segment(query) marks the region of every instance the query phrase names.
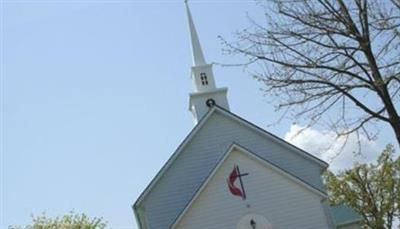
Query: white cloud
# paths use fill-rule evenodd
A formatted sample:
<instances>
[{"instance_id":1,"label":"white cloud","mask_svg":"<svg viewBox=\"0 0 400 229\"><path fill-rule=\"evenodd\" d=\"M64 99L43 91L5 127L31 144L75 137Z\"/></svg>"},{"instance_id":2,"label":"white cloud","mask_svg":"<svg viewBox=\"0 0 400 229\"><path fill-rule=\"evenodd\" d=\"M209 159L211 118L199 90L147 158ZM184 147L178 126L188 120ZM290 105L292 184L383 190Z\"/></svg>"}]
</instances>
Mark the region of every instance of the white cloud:
<instances>
[{"instance_id":1,"label":"white cloud","mask_svg":"<svg viewBox=\"0 0 400 229\"><path fill-rule=\"evenodd\" d=\"M365 136L360 136L361 155L358 154L358 149L359 145L357 137L355 134L350 135L346 142L344 137L337 139L335 133L331 131L321 131L316 129L310 128L305 129L297 124L293 124L285 135L284 139L294 145L316 156L329 163L331 170L336 171L349 168L356 162L371 162L375 160L382 149L379 149L376 142L368 140Z\"/></svg>"}]
</instances>

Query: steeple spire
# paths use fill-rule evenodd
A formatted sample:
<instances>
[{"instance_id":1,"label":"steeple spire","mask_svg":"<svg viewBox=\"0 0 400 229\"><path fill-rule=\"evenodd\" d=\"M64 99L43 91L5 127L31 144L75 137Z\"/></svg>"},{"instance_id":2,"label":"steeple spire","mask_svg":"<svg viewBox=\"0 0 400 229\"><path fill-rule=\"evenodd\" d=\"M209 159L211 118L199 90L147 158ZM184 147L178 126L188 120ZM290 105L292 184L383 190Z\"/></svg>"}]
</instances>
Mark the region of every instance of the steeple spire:
<instances>
[{"instance_id":1,"label":"steeple spire","mask_svg":"<svg viewBox=\"0 0 400 229\"><path fill-rule=\"evenodd\" d=\"M227 88L217 88L215 82L211 64L206 64L204 56L201 47L197 32L195 28L190 10L188 5L187 0L185 0L185 3L189 26L192 50L193 64L191 68L191 77L192 79L194 92L190 94L189 109L193 114L195 123L197 123L207 112L212 106L217 105L226 109L229 110L229 107L227 99Z\"/></svg>"},{"instance_id":2,"label":"steeple spire","mask_svg":"<svg viewBox=\"0 0 400 229\"><path fill-rule=\"evenodd\" d=\"M188 19L189 28L191 41L192 53L193 62L193 66L199 66L204 65L206 64L205 60L200 43L196 29L194 25L191 13L188 4L187 0L185 0L186 11Z\"/></svg>"}]
</instances>

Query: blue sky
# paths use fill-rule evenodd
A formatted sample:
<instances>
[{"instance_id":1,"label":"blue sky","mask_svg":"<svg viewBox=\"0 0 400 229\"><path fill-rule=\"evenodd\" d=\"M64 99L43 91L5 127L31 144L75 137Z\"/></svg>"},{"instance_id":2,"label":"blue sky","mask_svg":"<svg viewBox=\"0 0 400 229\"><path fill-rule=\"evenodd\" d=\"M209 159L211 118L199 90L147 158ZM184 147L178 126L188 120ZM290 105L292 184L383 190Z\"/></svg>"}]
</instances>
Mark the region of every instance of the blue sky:
<instances>
[{"instance_id":1,"label":"blue sky","mask_svg":"<svg viewBox=\"0 0 400 229\"><path fill-rule=\"evenodd\" d=\"M45 212L52 217L72 210L106 218L112 228L136 228L131 205L193 127L193 121L188 109L188 94L191 89L189 74L191 63L189 36L183 1L33 1L4 1L1 6L2 26L1 40L2 118L1 190L1 229L11 224L27 224L30 220L30 215ZM253 1L193 1L190 5L206 58L209 62L230 63L240 62L238 57L222 55L222 47L218 35L233 41L233 32L249 26L245 12L250 12L256 18L261 19L260 10ZM229 102L233 112L283 138L291 129L292 120L284 120L276 125L268 125L280 118L259 89L260 85L241 68L217 66L213 68L218 86L229 86ZM395 143L392 132L382 127L384 139ZM375 143L380 147L387 142Z\"/></svg>"}]
</instances>

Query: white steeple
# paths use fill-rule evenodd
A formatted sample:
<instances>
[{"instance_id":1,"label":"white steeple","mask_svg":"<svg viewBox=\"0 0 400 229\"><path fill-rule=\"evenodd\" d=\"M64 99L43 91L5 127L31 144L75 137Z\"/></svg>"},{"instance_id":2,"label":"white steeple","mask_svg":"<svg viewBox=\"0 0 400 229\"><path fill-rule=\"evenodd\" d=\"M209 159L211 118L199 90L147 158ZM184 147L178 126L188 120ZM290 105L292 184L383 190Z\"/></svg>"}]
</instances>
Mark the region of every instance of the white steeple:
<instances>
[{"instance_id":1,"label":"white steeple","mask_svg":"<svg viewBox=\"0 0 400 229\"><path fill-rule=\"evenodd\" d=\"M188 19L192 52L193 61L193 65L191 68L191 76L193 84L193 88L194 92L190 94L190 100L189 109L192 113L196 124L207 112L213 105L217 105L228 110L229 110L229 105L227 99L227 88L217 88L215 84L212 68L212 65L206 63L201 47L197 32L195 28L190 10L188 5L187 0L185 0L187 15Z\"/></svg>"},{"instance_id":2,"label":"white steeple","mask_svg":"<svg viewBox=\"0 0 400 229\"><path fill-rule=\"evenodd\" d=\"M205 60L200 43L197 32L195 28L190 10L188 5L187 0L185 0L186 12L187 12L189 27L190 34L193 59L193 65L195 66L204 65L206 64Z\"/></svg>"}]
</instances>

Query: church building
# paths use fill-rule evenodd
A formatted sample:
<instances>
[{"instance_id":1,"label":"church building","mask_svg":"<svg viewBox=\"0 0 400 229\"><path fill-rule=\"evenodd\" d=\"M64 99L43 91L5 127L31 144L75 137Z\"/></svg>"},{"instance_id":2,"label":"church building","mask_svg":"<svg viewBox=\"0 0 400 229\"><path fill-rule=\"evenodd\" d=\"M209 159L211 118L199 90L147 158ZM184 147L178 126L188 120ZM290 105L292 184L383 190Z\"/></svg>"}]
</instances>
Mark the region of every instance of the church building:
<instances>
[{"instance_id":1,"label":"church building","mask_svg":"<svg viewBox=\"0 0 400 229\"><path fill-rule=\"evenodd\" d=\"M139 229L293 229L354 229L359 228L360 217L346 206L330 207L327 202L327 194L321 176L328 167L327 163L240 117L230 111L227 95L228 88L218 88L213 75L212 65L206 62L194 24L190 10L186 3L193 59L191 70L191 77L193 84L193 92L189 94L189 109L193 116L196 125L136 201L133 208Z\"/></svg>"}]
</instances>

